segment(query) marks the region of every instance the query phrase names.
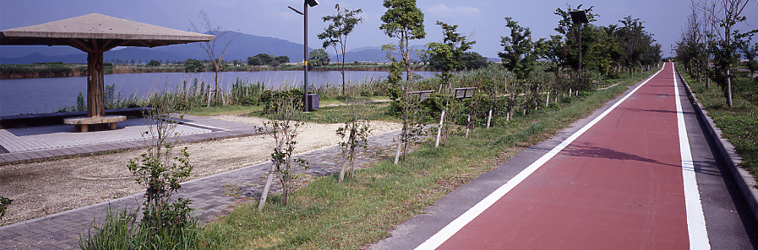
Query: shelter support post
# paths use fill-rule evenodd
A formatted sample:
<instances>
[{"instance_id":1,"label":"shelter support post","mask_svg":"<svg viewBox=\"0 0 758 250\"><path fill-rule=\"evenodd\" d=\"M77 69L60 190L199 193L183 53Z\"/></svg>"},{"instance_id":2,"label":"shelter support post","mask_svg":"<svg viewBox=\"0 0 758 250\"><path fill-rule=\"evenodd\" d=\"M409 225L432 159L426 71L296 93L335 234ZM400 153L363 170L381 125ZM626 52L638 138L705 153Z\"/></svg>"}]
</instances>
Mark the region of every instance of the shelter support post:
<instances>
[{"instance_id":1,"label":"shelter support post","mask_svg":"<svg viewBox=\"0 0 758 250\"><path fill-rule=\"evenodd\" d=\"M87 113L88 117L101 117L105 115L104 110L105 110L104 99L104 81L103 58L103 52L88 52L88 58L87 99Z\"/></svg>"}]
</instances>

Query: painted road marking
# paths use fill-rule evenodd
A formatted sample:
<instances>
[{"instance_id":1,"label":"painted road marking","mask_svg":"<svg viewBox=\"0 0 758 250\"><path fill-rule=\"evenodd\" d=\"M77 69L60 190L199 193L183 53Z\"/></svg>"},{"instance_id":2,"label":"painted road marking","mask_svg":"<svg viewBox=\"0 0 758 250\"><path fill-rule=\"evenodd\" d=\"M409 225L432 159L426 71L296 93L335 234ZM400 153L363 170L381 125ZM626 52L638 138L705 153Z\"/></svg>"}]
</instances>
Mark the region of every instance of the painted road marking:
<instances>
[{"instance_id":1,"label":"painted road marking","mask_svg":"<svg viewBox=\"0 0 758 250\"><path fill-rule=\"evenodd\" d=\"M702 207L696 179L696 174L691 152L681 103L679 95L677 76L673 66L672 69L674 77L674 82L678 130L681 159L682 159L682 173L687 219L690 249L710 249L710 245L705 223L704 215Z\"/></svg>"},{"instance_id":2,"label":"painted road marking","mask_svg":"<svg viewBox=\"0 0 758 250\"><path fill-rule=\"evenodd\" d=\"M537 160L492 193L453 221L416 248L417 249L435 249L451 237L467 224L487 209L511 190L561 151L597 123L632 95L649 81L659 74L664 69L661 69L653 75L640 84L629 93L601 114ZM681 107L677 106L678 110Z\"/></svg>"}]
</instances>

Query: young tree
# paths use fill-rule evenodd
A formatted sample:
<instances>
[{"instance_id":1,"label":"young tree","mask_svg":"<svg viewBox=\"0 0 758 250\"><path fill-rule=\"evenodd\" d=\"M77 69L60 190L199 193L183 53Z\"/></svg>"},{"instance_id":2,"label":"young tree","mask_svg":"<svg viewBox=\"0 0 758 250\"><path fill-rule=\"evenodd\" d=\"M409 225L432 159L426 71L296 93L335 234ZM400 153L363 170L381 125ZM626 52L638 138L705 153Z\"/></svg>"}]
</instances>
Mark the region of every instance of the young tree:
<instances>
[{"instance_id":1,"label":"young tree","mask_svg":"<svg viewBox=\"0 0 758 250\"><path fill-rule=\"evenodd\" d=\"M338 183L341 183L346 177L351 178L353 177L356 153L361 148L365 149L368 145L367 139L371 131L369 123L365 120L363 120L363 115L365 112L365 104L358 103L356 102L355 93L351 93L350 97L353 103L349 104L347 110L343 115L344 125L339 127L336 131L336 133L342 140L339 144L343 158L343 162L341 168L338 179Z\"/></svg>"},{"instance_id":2,"label":"young tree","mask_svg":"<svg viewBox=\"0 0 758 250\"><path fill-rule=\"evenodd\" d=\"M525 28L520 25L510 17L505 17L506 25L510 30L510 36L505 37L501 37L501 44L504 48L504 51L498 53L502 61L504 67L514 73L518 79L526 79L529 73L533 70L536 59L536 56L533 52L534 44L531 39L531 32L529 28Z\"/></svg>"},{"instance_id":3,"label":"young tree","mask_svg":"<svg viewBox=\"0 0 758 250\"><path fill-rule=\"evenodd\" d=\"M449 25L443 22L436 22L443 30L444 39L442 43L436 42L426 44L427 52L429 56L430 64L436 65L436 68L442 72L437 75L442 79L438 92L442 93L443 89L449 93L446 93L452 97L452 89L449 85L450 78L452 77L452 71L458 71L464 69L466 66L463 59L464 54L476 41L467 41L466 37L457 32L458 25ZM439 144L445 120L445 114L447 111L447 104L442 112L438 129L438 134L435 146L436 148ZM453 100L448 100L449 105Z\"/></svg>"},{"instance_id":4,"label":"young tree","mask_svg":"<svg viewBox=\"0 0 758 250\"><path fill-rule=\"evenodd\" d=\"M758 61L755 60L756 56L758 56L758 43L752 43L753 34L747 35L747 39L740 41L740 49L743 53L744 56L747 60L746 65L750 72L750 78L754 78L753 77L756 71L758 71Z\"/></svg>"},{"instance_id":5,"label":"young tree","mask_svg":"<svg viewBox=\"0 0 758 250\"><path fill-rule=\"evenodd\" d=\"M750 0L717 0L712 4L706 1L700 3L699 6L710 18L712 27L719 27L717 34L721 40L716 43L711 45L711 48L716 51L715 60L714 64L718 67L724 79L718 82L723 87L725 96L727 100L727 104L730 108L733 106L731 88L731 69L739 57L737 56L735 38L740 37L745 35L734 29L735 25L746 20L742 13Z\"/></svg>"},{"instance_id":6,"label":"young tree","mask_svg":"<svg viewBox=\"0 0 758 250\"><path fill-rule=\"evenodd\" d=\"M2 218L6 213L8 206L10 206L13 200L5 197L0 196L0 219L2 219Z\"/></svg>"},{"instance_id":7,"label":"young tree","mask_svg":"<svg viewBox=\"0 0 758 250\"><path fill-rule=\"evenodd\" d=\"M384 0L384 7L388 9L381 18L383 24L379 27L387 35L392 38L399 38L398 48L404 64L405 65L406 81L411 81L412 75L409 41L412 40L425 38L424 22L424 14L417 8L415 0Z\"/></svg>"},{"instance_id":8,"label":"young tree","mask_svg":"<svg viewBox=\"0 0 758 250\"><path fill-rule=\"evenodd\" d=\"M641 65L645 54L654 40L650 34L644 30L643 22L638 18L633 18L630 16L626 16L623 20L619 20L623 25L619 31L619 41L621 41L624 53L623 54L623 59L629 68L630 77L634 72L634 67L637 65Z\"/></svg>"},{"instance_id":9,"label":"young tree","mask_svg":"<svg viewBox=\"0 0 758 250\"><path fill-rule=\"evenodd\" d=\"M403 81L401 76L402 74L404 63L398 62L394 56L398 48L392 44L383 45L382 50L387 51L387 58L392 62L389 66L389 75L386 80L389 86L389 90L390 98L393 102L391 106L391 111L399 115L402 121L403 125L400 136L394 162L396 165L401 157L405 160L408 150L408 146L418 140L418 137L424 133L423 126L418 119L420 102L418 96L407 93L414 91L413 81Z\"/></svg>"},{"instance_id":10,"label":"young tree","mask_svg":"<svg viewBox=\"0 0 758 250\"><path fill-rule=\"evenodd\" d=\"M262 211L275 176L277 177L282 187L282 199L284 206L288 205L289 195L293 187L293 172L295 167L299 166L308 169L307 162L303 159L293 157L297 141L294 140L300 131L298 129L304 124L297 119L301 116L300 108L301 103L295 100L297 97L291 94L286 94L272 101L276 102L275 109L268 115L269 120L264 122L264 126L270 129L269 134L274 140L275 144L274 151L271 156L272 160L272 164L258 205L258 210Z\"/></svg>"},{"instance_id":11,"label":"young tree","mask_svg":"<svg viewBox=\"0 0 758 250\"><path fill-rule=\"evenodd\" d=\"M201 19L202 28L199 28L190 20L193 31L200 33L206 33L215 36L215 39L210 41L197 43L207 54L211 62L215 75L214 79L215 85L214 90L209 92L209 97L207 106L210 106L211 95L215 95L215 102L218 102L219 95L217 94L219 90L218 77L218 73L222 67L222 63L230 45L239 35L241 33L237 32L223 31L222 27L218 26L213 26L208 16L203 10L198 15ZM201 31L200 29L204 29L206 31Z\"/></svg>"},{"instance_id":12,"label":"young tree","mask_svg":"<svg viewBox=\"0 0 758 250\"><path fill-rule=\"evenodd\" d=\"M508 94L507 108L508 112L507 119L511 118L516 105L518 104L517 100L519 93L527 87L525 81L528 76L534 68L534 64L536 61L536 55L534 52L534 44L531 39L531 32L529 28L525 28L520 25L510 17L505 17L506 25L510 30L510 36L505 37L501 37L501 44L504 48L504 51L498 53L502 61L503 66L515 75L515 79L509 79L510 84L506 83L506 90Z\"/></svg>"},{"instance_id":13,"label":"young tree","mask_svg":"<svg viewBox=\"0 0 758 250\"><path fill-rule=\"evenodd\" d=\"M180 229L188 223L189 209L188 205L190 201L186 199L180 199L172 204L168 204L172 194L178 191L181 187L180 183L188 178L193 168L189 161L189 154L186 147L182 149L180 155L172 152L178 135L176 131L177 123L171 112L175 110L175 104L163 94L155 94L151 99L151 109L144 114L149 122L148 131L144 132L150 145L140 157L130 160L127 167L136 178L137 183L146 187L145 200L143 206L143 216L141 227L145 229L158 229L168 226L174 229Z\"/></svg>"},{"instance_id":14,"label":"young tree","mask_svg":"<svg viewBox=\"0 0 758 250\"><path fill-rule=\"evenodd\" d=\"M570 13L572 9L570 5L568 5L566 11L559 8L553 13L561 18L558 25L554 30L560 34L552 39L561 39L563 40L555 50L555 56L557 56L562 65L576 69L578 66L578 26L573 23ZM600 16L592 11L595 6L591 6L585 10L589 23L596 22L596 18ZM588 49L591 43L582 42L582 52L590 51ZM582 3L575 9L582 9Z\"/></svg>"},{"instance_id":15,"label":"young tree","mask_svg":"<svg viewBox=\"0 0 758 250\"><path fill-rule=\"evenodd\" d=\"M476 41L467 41L466 37L457 32L458 25L451 25L437 21L437 25L442 26L444 38L442 43L432 42L427 44L427 53L430 57L430 64L434 65L442 72L438 75L442 79L442 83L440 86L440 92L442 89L442 85L447 83L452 75L451 71L457 71L465 69L466 65L462 57L466 51L470 49L472 45L476 43Z\"/></svg>"},{"instance_id":16,"label":"young tree","mask_svg":"<svg viewBox=\"0 0 758 250\"><path fill-rule=\"evenodd\" d=\"M324 48L333 47L338 58L337 59L341 64L341 68L340 70L342 78L342 95L345 95L345 56L348 36L359 22L363 22L363 18L357 16L363 11L360 9L353 10L347 9L341 10L339 4L336 4L335 7L337 11L337 15L333 16L326 16L322 18L324 22L330 22L329 26L322 33L318 34L318 38L324 40L323 45Z\"/></svg>"}]
</instances>

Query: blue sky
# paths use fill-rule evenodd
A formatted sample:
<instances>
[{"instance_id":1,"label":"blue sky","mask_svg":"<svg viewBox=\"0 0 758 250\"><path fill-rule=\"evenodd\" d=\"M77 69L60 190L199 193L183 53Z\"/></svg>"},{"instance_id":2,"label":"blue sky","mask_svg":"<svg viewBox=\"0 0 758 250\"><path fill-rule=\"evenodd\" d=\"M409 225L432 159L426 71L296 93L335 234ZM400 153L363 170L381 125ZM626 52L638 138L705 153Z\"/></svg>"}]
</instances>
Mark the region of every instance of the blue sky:
<instances>
[{"instance_id":1,"label":"blue sky","mask_svg":"<svg viewBox=\"0 0 758 250\"><path fill-rule=\"evenodd\" d=\"M443 39L441 30L434 22L439 21L459 25L458 31L476 41L473 50L487 57L497 57L497 53L502 50L499 38L507 34L503 17L511 16L523 26L531 28L535 39L556 33L552 30L557 26L558 18L553 13L556 8L566 9L568 3L573 7L583 3L585 7L595 6L594 11L601 16L595 24L603 26L616 23L626 16L637 17L644 21L646 28L662 46L665 57L669 54L670 48L679 38L690 12L690 0L625 0L621 1L509 0L492 1L476 0L463 1L441 0L418 0L417 5L425 14L427 38L412 44L422 44ZM182 30L190 29L189 19L199 23L198 13L202 10L206 12L214 25L254 35L273 37L301 43L303 39L303 17L286 8L291 6L302 10L303 0L131 0L125 1L92 0L0 0L0 30L38 24L93 13L97 13ZM363 9L364 22L358 26L349 38L348 49L370 46L378 46L397 41L389 38L378 28L381 24L380 17L385 11L381 0L351 1L319 0L320 5L310 9L309 36L311 48L321 46L315 35L323 30L326 25L320 20L322 16L335 14L334 4L338 3L344 8L354 9L359 8ZM741 26L741 30L758 29L758 5L753 0L743 12L749 19Z\"/></svg>"}]
</instances>

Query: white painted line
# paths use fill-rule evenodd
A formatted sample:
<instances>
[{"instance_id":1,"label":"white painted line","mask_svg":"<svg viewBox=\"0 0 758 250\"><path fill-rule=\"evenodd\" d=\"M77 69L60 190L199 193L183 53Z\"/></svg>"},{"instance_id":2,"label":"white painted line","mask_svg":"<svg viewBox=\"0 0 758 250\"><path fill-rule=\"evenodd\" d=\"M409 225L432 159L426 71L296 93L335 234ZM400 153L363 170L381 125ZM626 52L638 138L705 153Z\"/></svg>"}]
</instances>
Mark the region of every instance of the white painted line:
<instances>
[{"instance_id":1,"label":"white painted line","mask_svg":"<svg viewBox=\"0 0 758 250\"><path fill-rule=\"evenodd\" d=\"M537 160L496 190L474 206L453 221L416 248L417 249L434 249L438 247L456 233L463 227L483 212L517 185L538 169L545 163L570 144L593 126L622 103L650 80L663 70L663 68L640 84L629 93L601 114Z\"/></svg>"},{"instance_id":2,"label":"white painted line","mask_svg":"<svg viewBox=\"0 0 758 250\"><path fill-rule=\"evenodd\" d=\"M677 118L680 152L682 163L682 170L683 182L689 238L690 249L710 249L710 245L705 223L704 214L702 208L698 187L697 186L696 175L687 133L685 121L679 94L677 76L672 66L674 77L675 98L676 100Z\"/></svg>"}]
</instances>

